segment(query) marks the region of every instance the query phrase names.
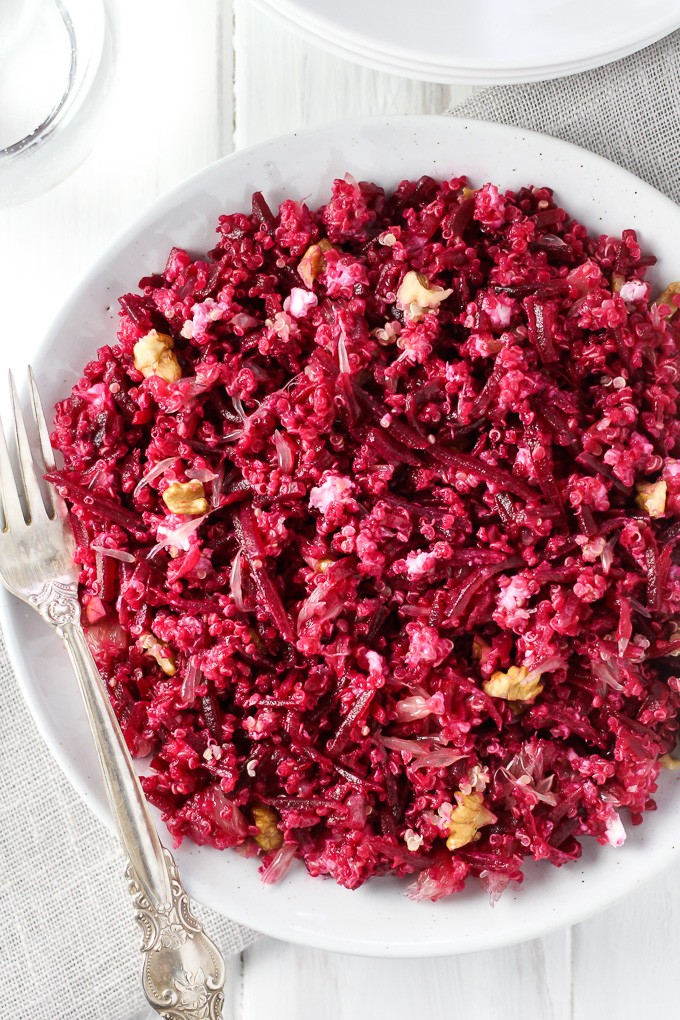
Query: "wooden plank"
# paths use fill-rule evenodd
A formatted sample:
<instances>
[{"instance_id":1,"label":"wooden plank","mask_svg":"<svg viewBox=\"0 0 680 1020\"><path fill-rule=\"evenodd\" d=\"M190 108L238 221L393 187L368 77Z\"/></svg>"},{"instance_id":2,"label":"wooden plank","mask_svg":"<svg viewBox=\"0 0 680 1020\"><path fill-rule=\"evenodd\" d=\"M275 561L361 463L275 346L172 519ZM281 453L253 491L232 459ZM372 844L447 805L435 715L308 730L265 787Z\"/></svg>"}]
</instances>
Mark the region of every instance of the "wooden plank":
<instances>
[{"instance_id":1,"label":"wooden plank","mask_svg":"<svg viewBox=\"0 0 680 1020\"><path fill-rule=\"evenodd\" d=\"M450 86L424 83L371 70L337 57L303 40L273 19L253 7L249 0L234 0L235 24L235 144L241 147L296 130L351 117L388 114L440 113L469 95L475 90L467 86Z\"/></svg>"},{"instance_id":2,"label":"wooden plank","mask_svg":"<svg viewBox=\"0 0 680 1020\"><path fill-rule=\"evenodd\" d=\"M570 1020L568 941L562 933L516 947L452 958L413 960L375 960L309 950L266 939L245 950L243 1011L237 1020L259 1020L264 1016L276 1016L277 1020L352 1020L371 1017L404 1020L423 1017L478 1017L482 1020Z\"/></svg>"},{"instance_id":3,"label":"wooden plank","mask_svg":"<svg viewBox=\"0 0 680 1020\"><path fill-rule=\"evenodd\" d=\"M226 959L225 994L225 998L223 1010L223 1020L240 1020L242 1007L244 965L242 953L230 956Z\"/></svg>"},{"instance_id":4,"label":"wooden plank","mask_svg":"<svg viewBox=\"0 0 680 1020\"><path fill-rule=\"evenodd\" d=\"M618 1020L636 1020L643 1016L674 1016L677 1012L678 986L678 959L680 955L680 868L674 867L609 910L573 928L573 1020L592 1020L596 1017L614 1017Z\"/></svg>"}]
</instances>

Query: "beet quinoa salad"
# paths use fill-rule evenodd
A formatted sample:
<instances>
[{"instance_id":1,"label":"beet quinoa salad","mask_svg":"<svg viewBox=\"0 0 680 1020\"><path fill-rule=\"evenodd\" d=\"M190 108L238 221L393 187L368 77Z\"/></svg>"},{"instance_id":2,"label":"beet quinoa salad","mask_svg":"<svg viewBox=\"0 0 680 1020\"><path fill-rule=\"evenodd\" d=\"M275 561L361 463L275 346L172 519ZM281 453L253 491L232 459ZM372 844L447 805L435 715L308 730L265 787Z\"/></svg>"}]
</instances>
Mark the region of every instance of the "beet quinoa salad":
<instances>
[{"instance_id":1,"label":"beet quinoa salad","mask_svg":"<svg viewBox=\"0 0 680 1020\"><path fill-rule=\"evenodd\" d=\"M348 177L334 182L329 203L315 211L288 199L274 212L257 192L250 213L221 216L214 248L201 256L173 248L164 267L122 298L117 343L104 346L56 413L54 439L65 466L51 476L69 504L81 573L83 623L130 749L151 762L143 787L175 838L258 855L263 880L276 881L297 857L313 876L328 875L349 889L386 872L410 877L409 896L434 899L459 891L471 874L496 897L531 857L559 865L579 857L583 836L618 846L654 804L657 776L675 746L680 701L680 650L680 455L677 284L655 295L644 275L655 259L641 251L634 232L595 237L557 205L549 188L529 187L504 195L490 183L476 189L464 178L404 182L392 193Z\"/></svg>"}]
</instances>

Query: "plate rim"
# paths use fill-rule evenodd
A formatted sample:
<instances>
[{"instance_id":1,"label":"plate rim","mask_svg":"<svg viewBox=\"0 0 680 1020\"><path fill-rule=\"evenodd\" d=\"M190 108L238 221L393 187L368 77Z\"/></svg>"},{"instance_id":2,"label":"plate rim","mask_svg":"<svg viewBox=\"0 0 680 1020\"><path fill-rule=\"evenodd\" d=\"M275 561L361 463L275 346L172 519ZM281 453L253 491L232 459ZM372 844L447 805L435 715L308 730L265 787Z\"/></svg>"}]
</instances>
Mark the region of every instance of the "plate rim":
<instances>
[{"instance_id":1,"label":"plate rim","mask_svg":"<svg viewBox=\"0 0 680 1020\"><path fill-rule=\"evenodd\" d=\"M631 34L619 46L605 48L599 51L565 60L533 65L522 65L518 63L500 63L496 60L459 62L455 65L442 64L435 60L409 59L409 53L388 47L371 46L367 37L357 33L338 33L337 23L323 15L296 12L296 0L249 0L253 5L308 41L344 59L361 63L376 70L438 83L485 86L490 85L515 84L544 81L598 68L637 52L661 40L680 27L680 11L669 11L658 18L652 30L636 37Z\"/></svg>"}]
</instances>

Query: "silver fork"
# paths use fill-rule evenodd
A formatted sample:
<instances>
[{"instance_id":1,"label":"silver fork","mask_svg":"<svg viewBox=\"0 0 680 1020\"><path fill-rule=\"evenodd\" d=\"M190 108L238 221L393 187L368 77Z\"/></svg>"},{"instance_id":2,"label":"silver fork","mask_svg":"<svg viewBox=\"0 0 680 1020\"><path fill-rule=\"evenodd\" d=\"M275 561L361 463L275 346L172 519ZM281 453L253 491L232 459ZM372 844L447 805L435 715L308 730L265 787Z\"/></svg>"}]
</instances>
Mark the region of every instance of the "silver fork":
<instances>
[{"instance_id":1,"label":"silver fork","mask_svg":"<svg viewBox=\"0 0 680 1020\"><path fill-rule=\"evenodd\" d=\"M167 1020L220 1020L225 970L222 957L193 914L172 855L162 846L153 824L125 742L80 624L77 573L71 556L75 546L64 503L53 486L48 483L44 500L34 465L34 455L42 474L56 467L49 434L33 374L29 368L29 387L39 444L33 455L13 379L10 372L10 390L21 482L15 480L4 433L0 425L0 496L4 513L4 529L0 533L0 580L11 593L35 608L63 639L78 679L123 848L128 858L126 876L136 918L142 929L143 985L148 1002ZM23 490L24 512L18 488Z\"/></svg>"}]
</instances>

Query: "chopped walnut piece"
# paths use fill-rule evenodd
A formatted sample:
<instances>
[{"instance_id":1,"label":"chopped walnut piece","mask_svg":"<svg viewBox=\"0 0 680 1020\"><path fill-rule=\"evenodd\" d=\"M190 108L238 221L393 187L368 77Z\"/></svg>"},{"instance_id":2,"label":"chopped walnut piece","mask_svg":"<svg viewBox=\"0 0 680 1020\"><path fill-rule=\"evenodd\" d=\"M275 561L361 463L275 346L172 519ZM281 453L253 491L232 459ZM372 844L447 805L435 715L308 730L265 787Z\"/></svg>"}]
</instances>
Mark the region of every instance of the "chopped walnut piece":
<instances>
[{"instance_id":1,"label":"chopped walnut piece","mask_svg":"<svg viewBox=\"0 0 680 1020\"><path fill-rule=\"evenodd\" d=\"M660 480L656 482L650 482L638 483L636 486L636 495L635 502L641 509L646 510L652 518L656 518L660 517L664 514L667 494L667 484L665 480Z\"/></svg>"},{"instance_id":2,"label":"chopped walnut piece","mask_svg":"<svg viewBox=\"0 0 680 1020\"><path fill-rule=\"evenodd\" d=\"M657 307L661 305L667 306L670 310L665 317L669 319L673 318L678 310L678 305L673 301L673 297L680 294L680 281L670 283L654 303Z\"/></svg>"},{"instance_id":3,"label":"chopped walnut piece","mask_svg":"<svg viewBox=\"0 0 680 1020\"><path fill-rule=\"evenodd\" d=\"M169 676L174 676L176 672L176 667L172 651L164 645L160 643L154 635L150 633L145 633L140 636L139 643L140 647L156 660L161 669Z\"/></svg>"},{"instance_id":4,"label":"chopped walnut piece","mask_svg":"<svg viewBox=\"0 0 680 1020\"><path fill-rule=\"evenodd\" d=\"M176 481L172 482L162 494L163 501L172 513L180 515L198 515L206 513L209 508L202 483L197 478L185 483Z\"/></svg>"},{"instance_id":5,"label":"chopped walnut piece","mask_svg":"<svg viewBox=\"0 0 680 1020\"><path fill-rule=\"evenodd\" d=\"M490 696L504 699L508 701L533 701L541 692L544 688L540 683L540 674L531 673L531 678L527 681L530 676L529 670L525 667L511 666L506 673L499 671L494 672L488 680L483 682L483 690Z\"/></svg>"},{"instance_id":6,"label":"chopped walnut piece","mask_svg":"<svg viewBox=\"0 0 680 1020\"><path fill-rule=\"evenodd\" d=\"M146 378L153 376L157 376L169 382L174 382L182 378L182 371L176 356L173 351L174 341L171 336L159 333L154 329L135 344L133 349L134 361L134 366Z\"/></svg>"},{"instance_id":7,"label":"chopped walnut piece","mask_svg":"<svg viewBox=\"0 0 680 1020\"><path fill-rule=\"evenodd\" d=\"M443 288L437 285L431 286L427 278L423 275L414 271L408 271L404 277L398 289L396 297L399 307L407 313L410 319L419 320L427 309L436 309L442 301L451 295L452 290Z\"/></svg>"},{"instance_id":8,"label":"chopped walnut piece","mask_svg":"<svg viewBox=\"0 0 680 1020\"><path fill-rule=\"evenodd\" d=\"M307 288L311 289L314 281L326 268L326 263L324 257L324 253L333 247L327 239L323 239L312 245L307 249L298 265L298 273L305 284Z\"/></svg>"},{"instance_id":9,"label":"chopped walnut piece","mask_svg":"<svg viewBox=\"0 0 680 1020\"><path fill-rule=\"evenodd\" d=\"M477 189L472 189L465 185L461 190L460 195L462 201L470 198L475 196L477 192Z\"/></svg>"},{"instance_id":10,"label":"chopped walnut piece","mask_svg":"<svg viewBox=\"0 0 680 1020\"><path fill-rule=\"evenodd\" d=\"M665 768L672 771L680 769L680 760L674 758L669 754L665 754L659 757L659 763Z\"/></svg>"},{"instance_id":11,"label":"chopped walnut piece","mask_svg":"<svg viewBox=\"0 0 680 1020\"><path fill-rule=\"evenodd\" d=\"M283 843L283 835L278 827L279 815L272 807L262 804L255 804L252 808L253 824L258 828L258 833L254 838L256 843L266 852L270 852L279 849Z\"/></svg>"},{"instance_id":12,"label":"chopped walnut piece","mask_svg":"<svg viewBox=\"0 0 680 1020\"><path fill-rule=\"evenodd\" d=\"M479 839L481 835L479 831L482 827L494 823L497 819L495 815L485 807L482 794L476 792L465 794L459 791L455 794L456 806L451 812L447 822L449 833L446 843L448 850L455 850Z\"/></svg>"}]
</instances>

